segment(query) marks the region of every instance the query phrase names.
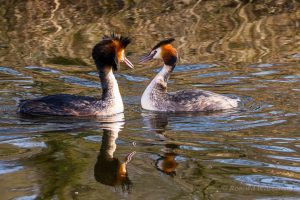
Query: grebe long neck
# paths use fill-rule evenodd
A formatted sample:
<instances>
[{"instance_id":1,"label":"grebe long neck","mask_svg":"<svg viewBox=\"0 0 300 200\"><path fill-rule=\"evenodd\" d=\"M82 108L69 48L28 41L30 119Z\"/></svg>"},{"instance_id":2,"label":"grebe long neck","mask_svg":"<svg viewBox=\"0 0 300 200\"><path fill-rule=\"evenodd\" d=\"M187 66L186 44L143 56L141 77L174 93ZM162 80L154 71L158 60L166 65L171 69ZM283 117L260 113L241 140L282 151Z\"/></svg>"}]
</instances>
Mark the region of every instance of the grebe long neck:
<instances>
[{"instance_id":1,"label":"grebe long neck","mask_svg":"<svg viewBox=\"0 0 300 200\"><path fill-rule=\"evenodd\" d=\"M100 100L98 106L102 107L102 112L104 112L108 115L113 114L120 113L124 111L124 107L121 95L119 89L118 85L117 80L116 80L111 67L105 67L99 70L99 75L102 87L102 96Z\"/></svg>"},{"instance_id":2,"label":"grebe long neck","mask_svg":"<svg viewBox=\"0 0 300 200\"><path fill-rule=\"evenodd\" d=\"M160 71L157 75L158 77L158 75L164 78L165 81L169 81L168 80L170 76L173 71L173 70L175 67L176 66L172 66L165 64L164 65Z\"/></svg>"},{"instance_id":3,"label":"grebe long neck","mask_svg":"<svg viewBox=\"0 0 300 200\"><path fill-rule=\"evenodd\" d=\"M148 87L152 88L152 90L158 90L166 92L167 90L167 84L171 74L173 72L174 66L170 66L165 64L164 65L158 74L157 74Z\"/></svg>"},{"instance_id":4,"label":"grebe long neck","mask_svg":"<svg viewBox=\"0 0 300 200\"><path fill-rule=\"evenodd\" d=\"M106 100L122 100L118 85L117 81L112 71L112 69L109 70L104 72L105 71L99 71L99 77L101 82L102 90L102 97L101 99L105 101Z\"/></svg>"},{"instance_id":5,"label":"grebe long neck","mask_svg":"<svg viewBox=\"0 0 300 200\"><path fill-rule=\"evenodd\" d=\"M174 68L175 67L171 66L165 64L158 74L155 77L147 87L142 96L141 101L142 106L144 109L151 110L155 109L154 106L153 98L156 99L160 98L161 99L167 92L167 83L170 76Z\"/></svg>"}]
</instances>

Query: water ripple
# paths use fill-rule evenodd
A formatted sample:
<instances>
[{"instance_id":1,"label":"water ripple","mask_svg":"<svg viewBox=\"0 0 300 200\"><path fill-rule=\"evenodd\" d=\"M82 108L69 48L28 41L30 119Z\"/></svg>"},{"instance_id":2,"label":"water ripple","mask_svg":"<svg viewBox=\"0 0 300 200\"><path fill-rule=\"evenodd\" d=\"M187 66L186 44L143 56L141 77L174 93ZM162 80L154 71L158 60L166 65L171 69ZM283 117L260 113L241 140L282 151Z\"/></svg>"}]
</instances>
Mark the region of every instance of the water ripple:
<instances>
[{"instance_id":1,"label":"water ripple","mask_svg":"<svg viewBox=\"0 0 300 200\"><path fill-rule=\"evenodd\" d=\"M289 166L281 165L270 164L268 163L256 161L239 159L216 159L212 160L212 161L220 163L232 165L239 166L256 167L269 168L285 170L299 173L300 171L300 167Z\"/></svg>"},{"instance_id":2,"label":"water ripple","mask_svg":"<svg viewBox=\"0 0 300 200\"><path fill-rule=\"evenodd\" d=\"M186 150L199 151L207 150L209 148L198 147L183 145L182 146L181 144L180 149Z\"/></svg>"},{"instance_id":3,"label":"water ripple","mask_svg":"<svg viewBox=\"0 0 300 200\"><path fill-rule=\"evenodd\" d=\"M267 63L262 63L258 64L253 64L248 67L255 68L260 68L271 67L282 66L282 64Z\"/></svg>"},{"instance_id":4,"label":"water ripple","mask_svg":"<svg viewBox=\"0 0 300 200\"><path fill-rule=\"evenodd\" d=\"M300 163L300 158L298 157L293 157L281 156L271 155L267 155L267 157L272 158L283 160L289 161L298 162Z\"/></svg>"},{"instance_id":5,"label":"water ripple","mask_svg":"<svg viewBox=\"0 0 300 200\"><path fill-rule=\"evenodd\" d=\"M36 66L27 66L24 68L29 69L35 71L43 72L47 73L51 73L55 74L60 73L60 71L49 68Z\"/></svg>"},{"instance_id":6,"label":"water ripple","mask_svg":"<svg viewBox=\"0 0 300 200\"><path fill-rule=\"evenodd\" d=\"M102 141L102 137L100 136L95 135L92 135L84 137L84 139L89 141L96 142L101 142Z\"/></svg>"},{"instance_id":7,"label":"water ripple","mask_svg":"<svg viewBox=\"0 0 300 200\"><path fill-rule=\"evenodd\" d=\"M0 73L8 74L9 75L13 75L20 76L23 74L15 70L5 67L0 67Z\"/></svg>"},{"instance_id":8,"label":"water ripple","mask_svg":"<svg viewBox=\"0 0 300 200\"><path fill-rule=\"evenodd\" d=\"M144 77L134 76L124 74L120 75L124 77L129 81L137 82L141 82L149 80L149 79Z\"/></svg>"},{"instance_id":9,"label":"water ripple","mask_svg":"<svg viewBox=\"0 0 300 200\"><path fill-rule=\"evenodd\" d=\"M277 73L280 71L272 70L270 71L264 71L252 73L250 74L255 76L268 75Z\"/></svg>"},{"instance_id":10,"label":"water ripple","mask_svg":"<svg viewBox=\"0 0 300 200\"><path fill-rule=\"evenodd\" d=\"M218 76L222 76L232 74L232 72L212 72L214 73L203 74L199 74L193 77L201 78L214 77Z\"/></svg>"},{"instance_id":11,"label":"water ripple","mask_svg":"<svg viewBox=\"0 0 300 200\"><path fill-rule=\"evenodd\" d=\"M23 166L17 166L14 164L2 161L0 161L0 175L3 174L12 173L20 170L23 169Z\"/></svg>"},{"instance_id":12,"label":"water ripple","mask_svg":"<svg viewBox=\"0 0 300 200\"><path fill-rule=\"evenodd\" d=\"M73 76L60 76L59 78L64 81L64 82L69 83L75 84L87 87L92 87L99 88L101 87L100 83L96 82L90 81L86 79L81 78Z\"/></svg>"},{"instance_id":13,"label":"water ripple","mask_svg":"<svg viewBox=\"0 0 300 200\"><path fill-rule=\"evenodd\" d=\"M233 176L235 180L236 180L244 184L251 186L263 187L272 189L285 190L296 191L300 191L300 181L296 179L281 177L276 176L256 175L246 175L242 176Z\"/></svg>"},{"instance_id":14,"label":"water ripple","mask_svg":"<svg viewBox=\"0 0 300 200\"><path fill-rule=\"evenodd\" d=\"M174 70L174 72L181 72L192 71L201 69L212 68L218 66L214 64L195 64L193 65L177 65ZM161 68L156 69L152 70L157 73L158 72L159 72Z\"/></svg>"},{"instance_id":15,"label":"water ripple","mask_svg":"<svg viewBox=\"0 0 300 200\"><path fill-rule=\"evenodd\" d=\"M6 143L7 144L11 144L21 148L45 148L47 147L45 143L46 142L40 142L32 141L31 138L19 138L17 139L16 139L1 141L0 144Z\"/></svg>"},{"instance_id":16,"label":"water ripple","mask_svg":"<svg viewBox=\"0 0 300 200\"><path fill-rule=\"evenodd\" d=\"M14 200L32 200L37 199L38 195L34 194L32 195L28 195L20 197L15 198Z\"/></svg>"},{"instance_id":17,"label":"water ripple","mask_svg":"<svg viewBox=\"0 0 300 200\"><path fill-rule=\"evenodd\" d=\"M253 147L265 150L280 152L295 152L295 151L289 148L279 146L275 146L259 145L252 145L252 147Z\"/></svg>"}]
</instances>

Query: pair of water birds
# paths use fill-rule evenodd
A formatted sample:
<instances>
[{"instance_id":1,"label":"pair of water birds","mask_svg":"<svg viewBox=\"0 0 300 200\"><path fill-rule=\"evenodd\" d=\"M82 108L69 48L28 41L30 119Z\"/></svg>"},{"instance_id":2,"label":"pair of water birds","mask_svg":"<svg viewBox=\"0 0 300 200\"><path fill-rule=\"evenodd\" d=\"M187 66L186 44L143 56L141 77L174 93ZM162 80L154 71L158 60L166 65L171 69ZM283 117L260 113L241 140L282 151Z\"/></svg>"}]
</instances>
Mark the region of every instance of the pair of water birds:
<instances>
[{"instance_id":1,"label":"pair of water birds","mask_svg":"<svg viewBox=\"0 0 300 200\"><path fill-rule=\"evenodd\" d=\"M124 111L123 101L120 93L117 81L112 71L117 71L121 61L124 62L128 67L133 68L133 64L125 57L125 49L130 42L130 38L113 35L109 36L104 36L102 40L93 47L92 55L99 73L102 89L102 96L100 99L92 97L66 94L60 94L52 95L31 100L22 100L19 106L19 112L32 115L48 115L71 116L102 116L113 115ZM187 111L191 112L210 111L217 111L236 108L239 100L227 97L226 96L203 90L183 90L172 92L167 92L167 84L169 77L176 65L177 59L177 51L171 43L175 40L173 38L163 40L153 47L151 51L148 55L141 59L140 63L155 59L162 59L164 63L163 67L147 87L142 96L141 101L142 108L147 110L169 112L183 112Z\"/></svg>"}]
</instances>

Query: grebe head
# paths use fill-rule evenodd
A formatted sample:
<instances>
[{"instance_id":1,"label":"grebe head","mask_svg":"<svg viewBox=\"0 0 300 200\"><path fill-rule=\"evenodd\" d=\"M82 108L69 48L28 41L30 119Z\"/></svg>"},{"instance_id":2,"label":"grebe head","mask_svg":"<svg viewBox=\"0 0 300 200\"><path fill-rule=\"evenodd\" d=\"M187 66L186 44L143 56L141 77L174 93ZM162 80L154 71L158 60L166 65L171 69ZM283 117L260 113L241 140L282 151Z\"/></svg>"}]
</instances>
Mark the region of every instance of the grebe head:
<instances>
[{"instance_id":1,"label":"grebe head","mask_svg":"<svg viewBox=\"0 0 300 200\"><path fill-rule=\"evenodd\" d=\"M124 62L128 67L133 68L133 64L126 58L125 53L125 49L130 42L130 38L121 36L117 36L113 33L110 37L105 35L102 40L97 44L94 47L92 51L92 56L95 62L98 69L98 70L102 70L102 68L109 66L111 66L114 71L118 71L117 70L120 64L120 62Z\"/></svg>"},{"instance_id":2,"label":"grebe head","mask_svg":"<svg viewBox=\"0 0 300 200\"><path fill-rule=\"evenodd\" d=\"M146 56L140 60L140 63L143 63L150 60L155 59L163 59L164 63L167 65L171 66L175 66L176 65L177 57L177 53L176 49L171 45L171 43L176 40L174 38L170 38L161 41L153 47L150 53Z\"/></svg>"}]
</instances>

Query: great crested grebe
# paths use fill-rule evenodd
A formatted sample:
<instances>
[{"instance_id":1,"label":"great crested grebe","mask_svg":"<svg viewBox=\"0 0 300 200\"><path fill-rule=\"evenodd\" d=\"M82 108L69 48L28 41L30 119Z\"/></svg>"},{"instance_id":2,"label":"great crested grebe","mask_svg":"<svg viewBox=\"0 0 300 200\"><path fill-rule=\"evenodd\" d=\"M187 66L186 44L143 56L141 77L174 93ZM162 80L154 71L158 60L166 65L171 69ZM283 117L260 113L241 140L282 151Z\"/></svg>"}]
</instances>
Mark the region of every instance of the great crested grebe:
<instances>
[{"instance_id":1,"label":"great crested grebe","mask_svg":"<svg viewBox=\"0 0 300 200\"><path fill-rule=\"evenodd\" d=\"M130 42L130 38L119 36L113 34L110 36L104 36L101 42L95 45L92 51L92 56L97 67L102 87L102 97L98 99L93 97L64 94L60 94L52 95L31 100L25 100L20 103L19 108L20 113L35 115L47 115L70 116L100 116L111 115L123 112L124 110L123 102L120 94L117 81L112 71L117 71L120 62L125 62L125 64L131 68L133 68L133 64L125 57L125 48Z\"/></svg>"},{"instance_id":2,"label":"great crested grebe","mask_svg":"<svg viewBox=\"0 0 300 200\"><path fill-rule=\"evenodd\" d=\"M171 112L182 111L213 111L237 108L239 100L230 98L225 96L208 91L198 90L188 89L190 90L182 90L174 92L167 92L167 83L171 73L175 67L177 60L177 51L171 44L175 39L171 38L169 39L163 40L153 47L151 51L148 55L141 59L140 63L154 59L162 59L164 62L164 66L147 87L142 96L141 101L142 108L146 109L146 110Z\"/></svg>"}]
</instances>

